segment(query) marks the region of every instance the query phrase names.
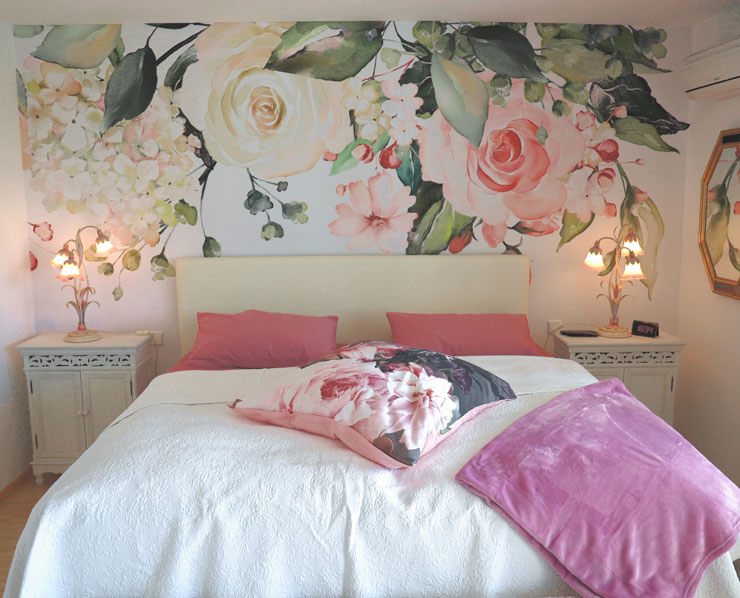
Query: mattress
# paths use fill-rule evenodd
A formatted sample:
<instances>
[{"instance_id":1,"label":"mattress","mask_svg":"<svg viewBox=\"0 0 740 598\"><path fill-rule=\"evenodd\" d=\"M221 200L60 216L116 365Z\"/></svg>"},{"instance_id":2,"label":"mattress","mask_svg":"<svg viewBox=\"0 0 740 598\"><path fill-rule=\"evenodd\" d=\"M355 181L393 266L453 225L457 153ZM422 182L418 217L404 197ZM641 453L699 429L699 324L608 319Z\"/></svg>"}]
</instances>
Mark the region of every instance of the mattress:
<instances>
[{"instance_id":1,"label":"mattress","mask_svg":"<svg viewBox=\"0 0 740 598\"><path fill-rule=\"evenodd\" d=\"M523 415L565 391L595 382L593 377L577 363L548 357L466 357L508 381L518 398L495 405L464 424L410 469L388 470L355 454L332 439L245 420L226 408L234 399L258 400L261 390L285 376L286 370L186 371L158 376L145 391L56 482L35 507L17 547L4 596L477 596L536 597L576 595L511 524L453 479L462 466L492 438ZM727 553L711 565L699 586L698 597L740 596L740 586Z\"/></svg>"}]
</instances>

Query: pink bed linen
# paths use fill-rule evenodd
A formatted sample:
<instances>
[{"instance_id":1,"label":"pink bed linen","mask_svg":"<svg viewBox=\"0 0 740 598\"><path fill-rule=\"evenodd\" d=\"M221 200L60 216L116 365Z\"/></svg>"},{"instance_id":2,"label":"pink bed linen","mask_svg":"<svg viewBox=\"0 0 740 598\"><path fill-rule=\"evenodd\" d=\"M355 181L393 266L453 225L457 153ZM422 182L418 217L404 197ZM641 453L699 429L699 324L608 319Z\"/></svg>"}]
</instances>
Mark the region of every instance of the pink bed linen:
<instances>
[{"instance_id":1,"label":"pink bed linen","mask_svg":"<svg viewBox=\"0 0 740 598\"><path fill-rule=\"evenodd\" d=\"M707 566L733 545L740 529L740 490L670 426L657 417L629 393L620 380L610 379L564 393L518 420L476 454L457 474L457 480L510 520L575 590L587 597L692 597Z\"/></svg>"}]
</instances>

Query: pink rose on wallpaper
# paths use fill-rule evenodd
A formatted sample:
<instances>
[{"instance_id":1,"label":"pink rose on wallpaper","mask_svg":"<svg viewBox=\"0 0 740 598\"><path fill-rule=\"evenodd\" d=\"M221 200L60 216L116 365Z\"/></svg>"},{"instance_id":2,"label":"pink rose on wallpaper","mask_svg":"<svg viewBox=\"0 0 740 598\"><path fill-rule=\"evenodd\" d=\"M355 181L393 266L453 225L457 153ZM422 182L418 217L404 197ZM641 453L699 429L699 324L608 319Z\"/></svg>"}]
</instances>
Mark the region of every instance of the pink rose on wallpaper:
<instances>
[{"instance_id":1,"label":"pink rose on wallpaper","mask_svg":"<svg viewBox=\"0 0 740 598\"><path fill-rule=\"evenodd\" d=\"M328 225L333 235L350 237L346 247L353 250L370 247L374 244L381 251L390 252L394 249L403 250L407 245L406 236L413 226L413 222L417 215L407 211L415 201L408 186L397 188L395 178L385 172L370 177L367 184L361 181L350 182L347 188L350 198L350 203L342 203L336 206L337 218Z\"/></svg>"},{"instance_id":2,"label":"pink rose on wallpaper","mask_svg":"<svg viewBox=\"0 0 740 598\"><path fill-rule=\"evenodd\" d=\"M540 234L547 234L558 228L553 216L560 212L567 198L567 187L563 180L582 160L587 143L570 118L556 116L546 109L513 96L522 94L516 86L505 107L490 104L488 117L480 145L477 149L464 137L455 131L437 110L431 118L422 122L419 140L423 179L443 184L443 194L457 212L470 216L479 216L484 222L483 235L490 246L495 247L503 241L509 216L513 216ZM547 137L540 143L544 131Z\"/></svg>"},{"instance_id":3,"label":"pink rose on wallpaper","mask_svg":"<svg viewBox=\"0 0 740 598\"><path fill-rule=\"evenodd\" d=\"M429 375L421 365L411 363L406 369L398 369L388 374L388 388L394 396L388 405L386 416L388 420L384 433L402 432L400 440L409 450L424 448L424 443L431 433L443 430L451 420L457 407L456 401L450 397L452 387L450 381Z\"/></svg>"}]
</instances>

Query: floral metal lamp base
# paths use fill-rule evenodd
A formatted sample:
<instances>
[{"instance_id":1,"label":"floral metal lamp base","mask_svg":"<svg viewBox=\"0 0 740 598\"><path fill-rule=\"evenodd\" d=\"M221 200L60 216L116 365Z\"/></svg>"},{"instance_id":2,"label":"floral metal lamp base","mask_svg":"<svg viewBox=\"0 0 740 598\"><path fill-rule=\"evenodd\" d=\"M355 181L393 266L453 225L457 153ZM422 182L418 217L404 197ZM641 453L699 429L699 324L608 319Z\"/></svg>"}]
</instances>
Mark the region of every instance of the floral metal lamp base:
<instances>
[{"instance_id":1,"label":"floral metal lamp base","mask_svg":"<svg viewBox=\"0 0 740 598\"><path fill-rule=\"evenodd\" d=\"M600 336L612 338L624 338L632 336L631 332L629 329L622 327L618 325L610 325L606 326L598 327L598 332Z\"/></svg>"},{"instance_id":2,"label":"floral metal lamp base","mask_svg":"<svg viewBox=\"0 0 740 598\"><path fill-rule=\"evenodd\" d=\"M97 340L101 338L97 331L85 329L78 329L74 331L68 333L64 338L64 342L73 343L80 343L89 342Z\"/></svg>"}]
</instances>

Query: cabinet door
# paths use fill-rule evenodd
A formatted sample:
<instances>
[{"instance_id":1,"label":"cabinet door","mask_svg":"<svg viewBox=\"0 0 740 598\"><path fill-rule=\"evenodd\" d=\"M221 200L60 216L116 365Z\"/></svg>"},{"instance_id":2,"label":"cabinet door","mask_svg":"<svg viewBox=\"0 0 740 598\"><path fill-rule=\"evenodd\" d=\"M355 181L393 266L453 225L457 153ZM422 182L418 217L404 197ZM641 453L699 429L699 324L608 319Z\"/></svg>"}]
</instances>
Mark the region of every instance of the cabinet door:
<instances>
[{"instance_id":1,"label":"cabinet door","mask_svg":"<svg viewBox=\"0 0 740 598\"><path fill-rule=\"evenodd\" d=\"M631 368L626 367L624 381L628 389L644 404L667 422L672 424L673 416L673 398L674 394L672 388L673 368L659 367Z\"/></svg>"},{"instance_id":2,"label":"cabinet door","mask_svg":"<svg viewBox=\"0 0 740 598\"><path fill-rule=\"evenodd\" d=\"M83 397L86 413L87 445L89 446L105 428L109 424L132 403L131 388L131 375L128 371L118 372L108 370L106 371L82 371Z\"/></svg>"},{"instance_id":3,"label":"cabinet door","mask_svg":"<svg viewBox=\"0 0 740 598\"><path fill-rule=\"evenodd\" d=\"M86 447L80 376L78 372L36 372L29 374L31 415L34 435L34 458L46 458L73 459L82 454Z\"/></svg>"}]
</instances>

